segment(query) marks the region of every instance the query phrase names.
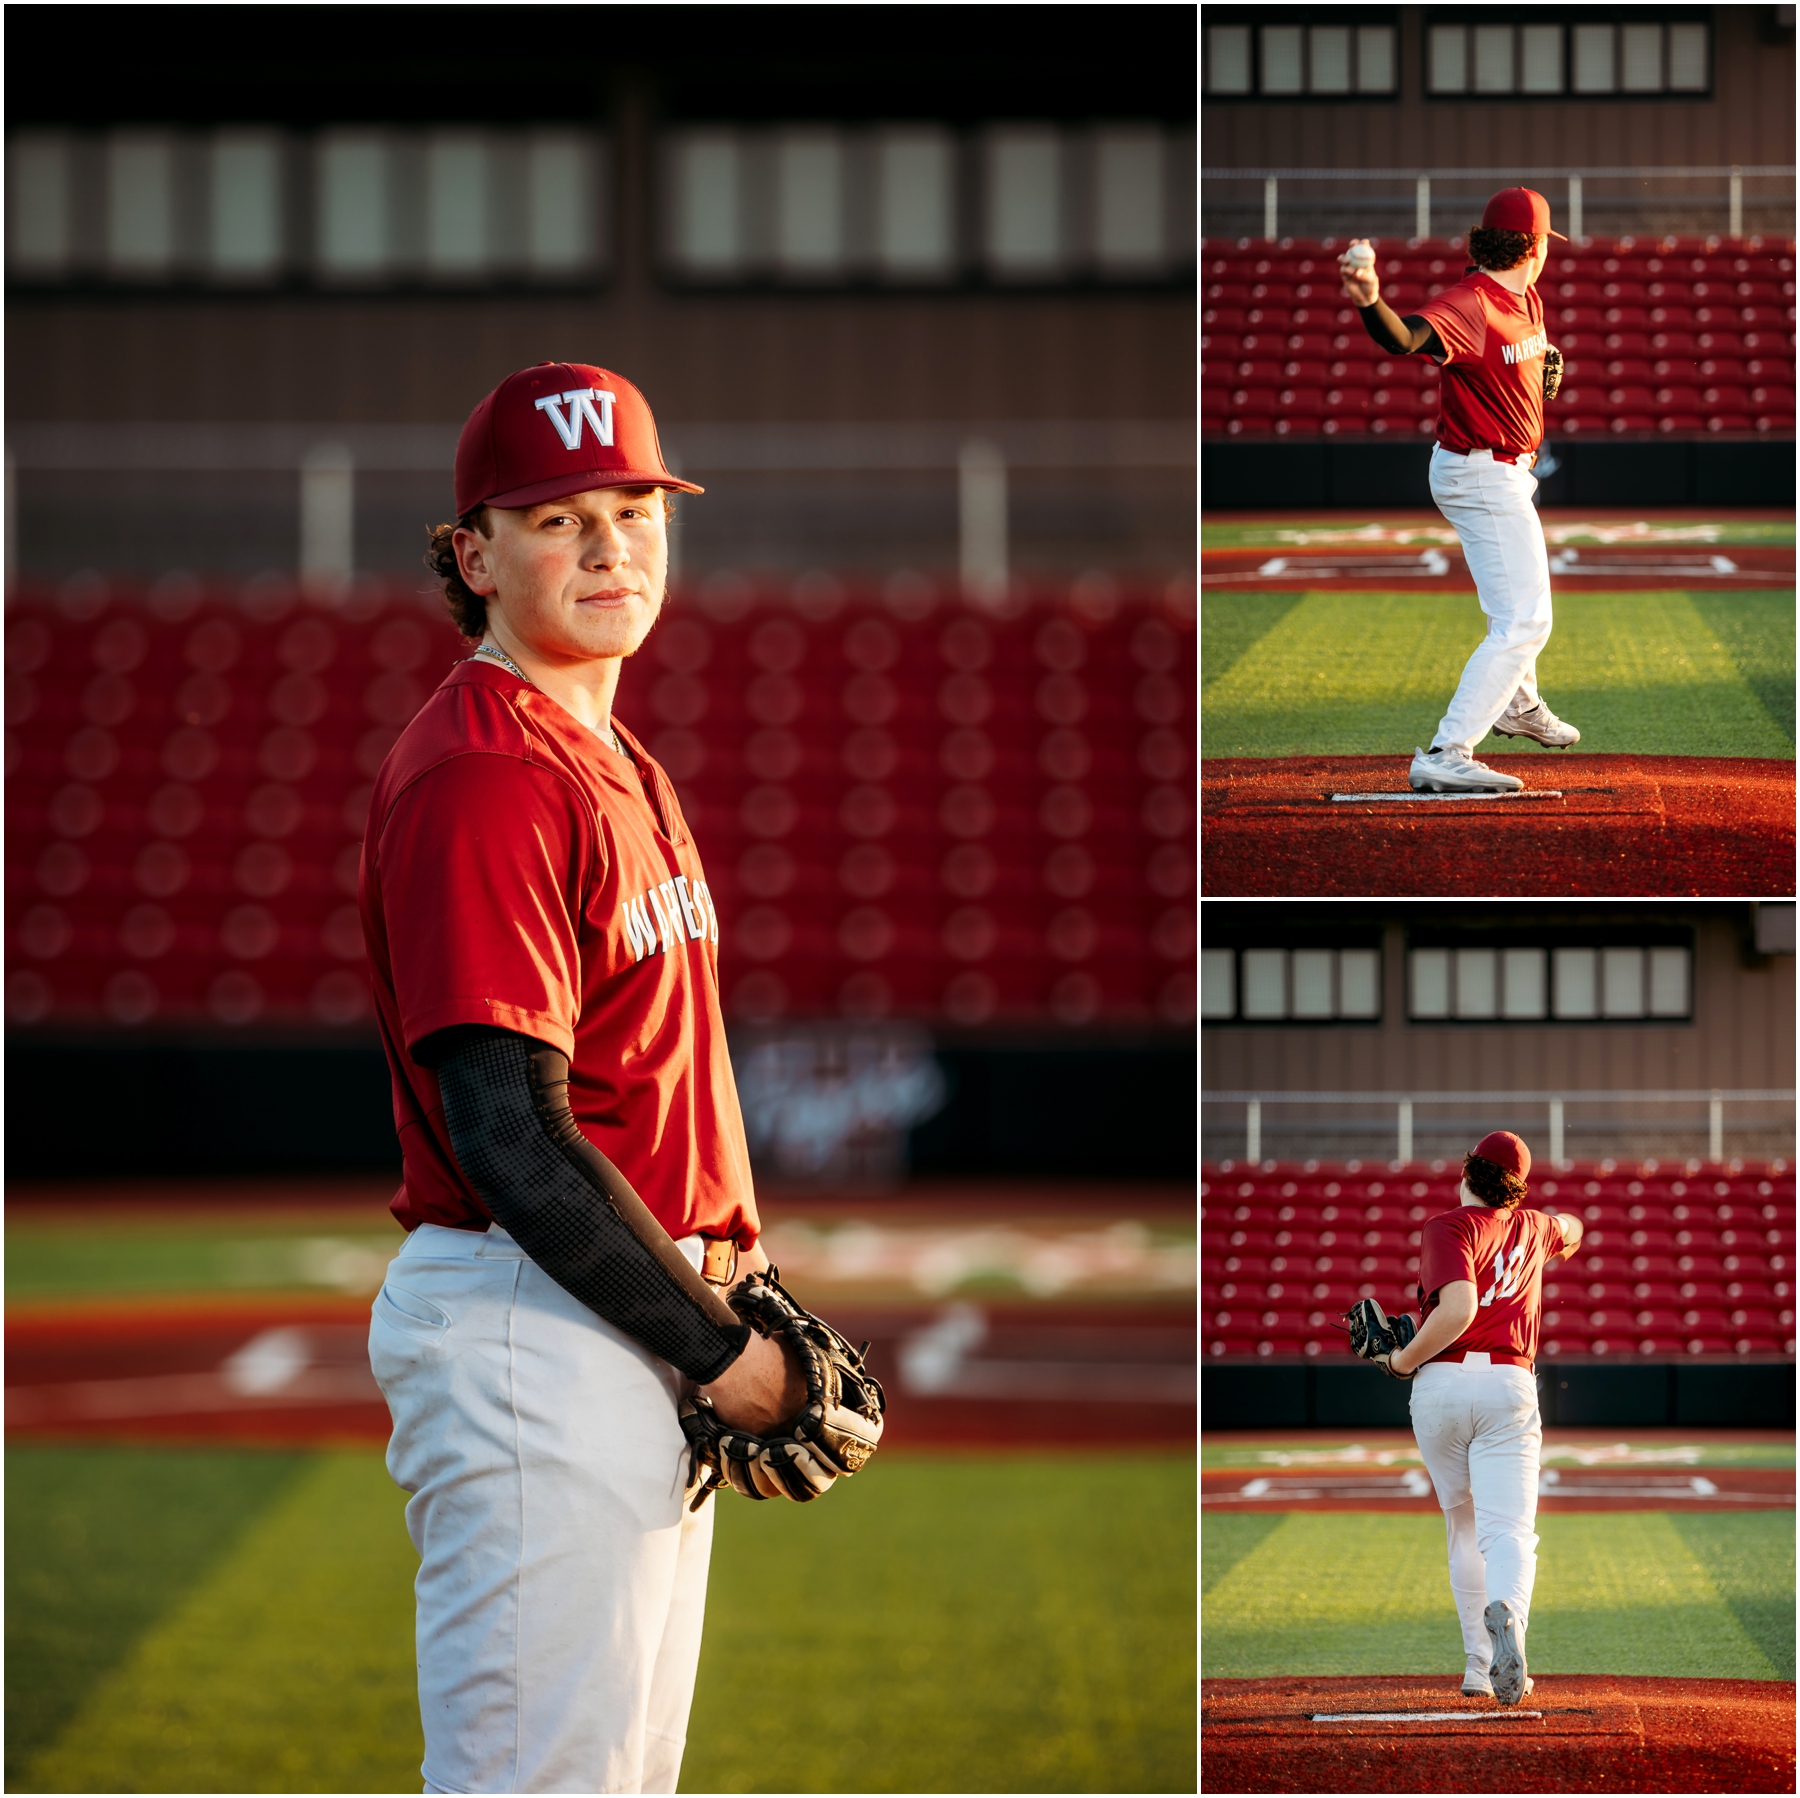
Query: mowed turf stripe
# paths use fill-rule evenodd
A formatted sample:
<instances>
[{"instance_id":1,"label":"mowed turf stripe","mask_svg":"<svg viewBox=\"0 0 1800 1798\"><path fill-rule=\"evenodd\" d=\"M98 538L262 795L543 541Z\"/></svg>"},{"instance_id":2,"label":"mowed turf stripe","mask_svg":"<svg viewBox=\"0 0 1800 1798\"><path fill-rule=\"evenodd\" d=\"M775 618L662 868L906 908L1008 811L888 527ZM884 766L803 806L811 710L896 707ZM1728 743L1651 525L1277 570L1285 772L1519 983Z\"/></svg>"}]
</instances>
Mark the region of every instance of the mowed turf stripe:
<instances>
[{"instance_id":1,"label":"mowed turf stripe","mask_svg":"<svg viewBox=\"0 0 1800 1798\"><path fill-rule=\"evenodd\" d=\"M31 1762L21 1789L46 1792L397 1792L419 1790L422 1749L414 1670L412 1582L418 1563L404 1529L403 1496L391 1483L378 1453L319 1455L281 1501L261 1515L204 1580L97 1685L54 1743Z\"/></svg>"},{"instance_id":2,"label":"mowed turf stripe","mask_svg":"<svg viewBox=\"0 0 1800 1798\"><path fill-rule=\"evenodd\" d=\"M1203 591L1200 659L1202 691L1210 689L1299 603L1303 595L1295 591L1260 594L1216 594Z\"/></svg>"},{"instance_id":3,"label":"mowed turf stripe","mask_svg":"<svg viewBox=\"0 0 1800 1798\"><path fill-rule=\"evenodd\" d=\"M1278 1512L1247 1512L1234 1514L1221 1511L1206 1517L1201 1564L1201 1589L1203 1595L1208 1594L1227 1577L1240 1562L1286 1521L1286 1514Z\"/></svg>"},{"instance_id":4,"label":"mowed turf stripe","mask_svg":"<svg viewBox=\"0 0 1800 1798\"><path fill-rule=\"evenodd\" d=\"M1415 745L1428 745L1486 622L1472 594L1307 594L1204 692L1201 741L1206 756L1390 753L1409 755ZM1740 671L1738 658L1774 663L1784 628L1791 656L1792 612L1759 615L1731 653L1685 592L1576 593L1557 598L1554 633L1538 665L1540 687L1554 710L1578 725L1587 752L1789 756L1794 747ZM1479 747L1480 754L1552 753L1489 736Z\"/></svg>"},{"instance_id":5,"label":"mowed turf stripe","mask_svg":"<svg viewBox=\"0 0 1800 1798\"><path fill-rule=\"evenodd\" d=\"M16 1792L31 1756L55 1739L88 1694L128 1655L137 1641L201 1582L247 1527L307 1473L307 1455L14 1446L6 1452L6 1786Z\"/></svg>"},{"instance_id":6,"label":"mowed turf stripe","mask_svg":"<svg viewBox=\"0 0 1800 1798\"><path fill-rule=\"evenodd\" d=\"M1783 1679L1794 1680L1796 1664L1796 1621L1794 1603L1796 1568L1796 1541L1792 1513L1762 1510L1738 1513L1712 1512L1674 1515L1671 1520L1749 1636Z\"/></svg>"},{"instance_id":7,"label":"mowed turf stripe","mask_svg":"<svg viewBox=\"0 0 1800 1798\"><path fill-rule=\"evenodd\" d=\"M720 1502L702 1655L681 1790L704 1792L1191 1792L1195 1790L1194 1463L1191 1457L912 1457L881 1461L813 1506ZM820 1693L830 1693L845 1728L794 1728ZM844 1573L854 1567L855 1594L844 1596Z\"/></svg>"},{"instance_id":8,"label":"mowed turf stripe","mask_svg":"<svg viewBox=\"0 0 1800 1798\"><path fill-rule=\"evenodd\" d=\"M1290 1513L1284 1526L1238 1563L1207 1598L1202 1617L1202 1673L1215 1677L1263 1677L1283 1674L1456 1673L1464 1651L1449 1589L1444 1527L1440 1516ZM1753 1678L1784 1677L1746 1630L1671 1517L1661 1513L1540 1514L1538 1564L1527 1652L1533 1671ZM1768 1588L1793 1611L1793 1577L1776 1559ZM1792 1532L1787 1513L1767 1514Z\"/></svg>"},{"instance_id":9,"label":"mowed turf stripe","mask_svg":"<svg viewBox=\"0 0 1800 1798\"><path fill-rule=\"evenodd\" d=\"M1795 593L1791 590L1784 593L1757 591L1695 591L1691 595L1697 614L1712 629L1721 648L1733 659L1743 679L1791 744L1796 740Z\"/></svg>"}]
</instances>

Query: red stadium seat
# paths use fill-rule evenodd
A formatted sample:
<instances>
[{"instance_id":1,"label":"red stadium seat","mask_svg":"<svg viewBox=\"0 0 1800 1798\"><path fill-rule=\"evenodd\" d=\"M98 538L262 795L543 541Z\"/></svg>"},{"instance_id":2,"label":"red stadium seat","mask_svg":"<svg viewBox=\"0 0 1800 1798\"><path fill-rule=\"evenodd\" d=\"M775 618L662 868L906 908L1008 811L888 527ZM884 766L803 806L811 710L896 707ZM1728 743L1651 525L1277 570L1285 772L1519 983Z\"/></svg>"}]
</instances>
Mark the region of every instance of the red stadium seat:
<instances>
[{"instance_id":1,"label":"red stadium seat","mask_svg":"<svg viewBox=\"0 0 1800 1798\"><path fill-rule=\"evenodd\" d=\"M1233 415L1242 417L1277 416L1283 409L1283 390L1273 387L1240 387L1233 388L1230 398L1230 409Z\"/></svg>"},{"instance_id":2,"label":"red stadium seat","mask_svg":"<svg viewBox=\"0 0 1800 1798\"><path fill-rule=\"evenodd\" d=\"M1320 435L1323 427L1323 417L1316 412L1311 413L1295 412L1276 419L1273 426L1275 435L1309 437Z\"/></svg>"},{"instance_id":3,"label":"red stadium seat","mask_svg":"<svg viewBox=\"0 0 1800 1798\"><path fill-rule=\"evenodd\" d=\"M1793 358L1768 355L1751 357L1740 365L1742 378L1748 385L1760 384L1778 387L1793 387ZM1722 374L1716 378L1723 380L1740 378Z\"/></svg>"},{"instance_id":4,"label":"red stadium seat","mask_svg":"<svg viewBox=\"0 0 1800 1798\"><path fill-rule=\"evenodd\" d=\"M1279 360L1245 358L1237 363L1230 378L1234 388L1266 389L1278 389L1290 379L1286 371L1291 365Z\"/></svg>"}]
</instances>

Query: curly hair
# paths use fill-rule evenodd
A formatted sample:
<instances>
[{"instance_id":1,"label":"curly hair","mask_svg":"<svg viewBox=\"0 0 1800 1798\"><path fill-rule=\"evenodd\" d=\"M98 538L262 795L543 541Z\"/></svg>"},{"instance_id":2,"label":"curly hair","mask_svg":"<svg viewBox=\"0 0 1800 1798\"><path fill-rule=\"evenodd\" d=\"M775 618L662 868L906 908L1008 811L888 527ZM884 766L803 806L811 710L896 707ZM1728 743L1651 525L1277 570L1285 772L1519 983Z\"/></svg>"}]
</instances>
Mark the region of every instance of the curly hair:
<instances>
[{"instance_id":1,"label":"curly hair","mask_svg":"<svg viewBox=\"0 0 1800 1798\"><path fill-rule=\"evenodd\" d=\"M479 505L452 523L443 523L431 529L424 562L439 582L446 607L457 630L465 638L477 641L486 633L487 597L472 592L463 579L456 557L453 540L456 529L469 529L488 539L493 535L487 506Z\"/></svg>"},{"instance_id":2,"label":"curly hair","mask_svg":"<svg viewBox=\"0 0 1800 1798\"><path fill-rule=\"evenodd\" d=\"M1517 1208L1527 1196L1528 1186L1525 1179L1470 1151L1464 1158L1463 1178L1472 1194L1490 1208L1503 1209Z\"/></svg>"},{"instance_id":3,"label":"curly hair","mask_svg":"<svg viewBox=\"0 0 1800 1798\"><path fill-rule=\"evenodd\" d=\"M1536 247L1536 238L1529 233L1477 226L1471 228L1468 237L1469 256L1472 264L1488 272L1503 272L1520 266L1529 261Z\"/></svg>"},{"instance_id":4,"label":"curly hair","mask_svg":"<svg viewBox=\"0 0 1800 1798\"><path fill-rule=\"evenodd\" d=\"M459 634L472 641L480 641L487 629L487 597L475 593L464 581L456 557L453 539L457 529L467 529L491 540L494 530L487 505L476 506L452 523L443 523L429 530L424 562L438 581L448 613ZM673 497L667 489L646 489L642 492L656 491L661 493L665 524L672 523L676 513Z\"/></svg>"}]
</instances>

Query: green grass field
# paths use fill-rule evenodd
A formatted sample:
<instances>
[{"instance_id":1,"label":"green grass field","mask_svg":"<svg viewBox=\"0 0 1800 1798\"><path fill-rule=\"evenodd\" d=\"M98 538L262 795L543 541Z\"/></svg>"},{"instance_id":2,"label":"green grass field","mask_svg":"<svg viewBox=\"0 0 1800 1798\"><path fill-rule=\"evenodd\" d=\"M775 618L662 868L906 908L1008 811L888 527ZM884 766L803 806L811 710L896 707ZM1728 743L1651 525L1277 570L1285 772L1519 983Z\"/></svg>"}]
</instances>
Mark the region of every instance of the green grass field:
<instances>
[{"instance_id":1,"label":"green grass field","mask_svg":"<svg viewBox=\"0 0 1800 1798\"><path fill-rule=\"evenodd\" d=\"M1640 1512L1542 1514L1528 1653L1533 1672L1785 1679L1795 1678L1795 1522L1792 1510L1681 1513ZM1206 1514L1202 1531L1202 1669L1204 1676L1461 1673L1463 1649L1449 1590L1443 1519L1427 1514L1320 1513Z\"/></svg>"},{"instance_id":2,"label":"green grass field","mask_svg":"<svg viewBox=\"0 0 1800 1798\"><path fill-rule=\"evenodd\" d=\"M1474 594L1203 592L1202 749L1206 757L1410 753L1427 744L1486 625ZM1554 633L1539 662L1540 688L1555 711L1582 730L1582 752L1792 757L1795 749L1795 600L1793 591L1706 591L1561 593L1556 600ZM1534 744L1488 736L1478 754L1549 754Z\"/></svg>"},{"instance_id":3,"label":"green grass field","mask_svg":"<svg viewBox=\"0 0 1800 1798\"><path fill-rule=\"evenodd\" d=\"M722 1501L684 1791L1192 1791L1194 1787L1194 1460L1177 1456L889 1456L812 1508ZM421 1743L413 1680L411 1582L416 1566L395 1489L375 1452L299 1454L17 1446L7 1452L6 1785L11 1791L417 1792Z\"/></svg>"},{"instance_id":4,"label":"green grass field","mask_svg":"<svg viewBox=\"0 0 1800 1798\"><path fill-rule=\"evenodd\" d=\"M355 1212L308 1227L287 1219L236 1221L224 1228L215 1217L175 1217L134 1224L111 1217L98 1220L42 1215L8 1223L5 1286L9 1301L243 1290L334 1289L373 1293L405 1238L391 1218L376 1221Z\"/></svg>"}]
</instances>

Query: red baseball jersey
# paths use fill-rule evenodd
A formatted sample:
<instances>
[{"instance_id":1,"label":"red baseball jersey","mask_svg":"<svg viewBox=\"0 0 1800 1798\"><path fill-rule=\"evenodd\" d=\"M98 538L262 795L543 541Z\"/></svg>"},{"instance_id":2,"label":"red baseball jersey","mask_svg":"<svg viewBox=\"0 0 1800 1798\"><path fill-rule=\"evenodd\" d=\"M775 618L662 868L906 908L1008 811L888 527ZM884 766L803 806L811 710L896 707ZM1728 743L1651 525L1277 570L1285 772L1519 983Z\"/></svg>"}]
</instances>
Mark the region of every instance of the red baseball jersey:
<instances>
[{"instance_id":1,"label":"red baseball jersey","mask_svg":"<svg viewBox=\"0 0 1800 1798\"><path fill-rule=\"evenodd\" d=\"M391 1207L402 1224L486 1229L490 1216L465 1179L450 1148L436 1074L413 1059L424 1038L455 1024L495 1024L560 1049L570 1058L569 1104L580 1129L621 1170L672 1238L700 1232L753 1246L760 1229L718 994L719 922L702 866L665 772L615 723L632 767L547 695L488 660L466 660L455 667L400 737L376 780L363 848L359 897L380 1027L390 1066L405 1180Z\"/></svg>"},{"instance_id":2,"label":"red baseball jersey","mask_svg":"<svg viewBox=\"0 0 1800 1798\"><path fill-rule=\"evenodd\" d=\"M1538 1211L1521 1208L1495 1209L1459 1205L1456 1210L1427 1219L1422 1231L1419 1288L1421 1323L1437 1307L1442 1286L1462 1279L1475 1284L1478 1301L1477 1315L1453 1348L1508 1353L1535 1360L1542 1314L1542 1277L1546 1261L1562 1251L1563 1239L1558 1221Z\"/></svg>"},{"instance_id":3,"label":"red baseball jersey","mask_svg":"<svg viewBox=\"0 0 1800 1798\"><path fill-rule=\"evenodd\" d=\"M1457 451L1485 448L1520 454L1535 452L1543 437L1543 357L1548 346L1542 301L1534 285L1523 295L1515 294L1484 273L1478 271L1408 313L1430 323L1447 353L1443 368L1437 440Z\"/></svg>"}]
</instances>

